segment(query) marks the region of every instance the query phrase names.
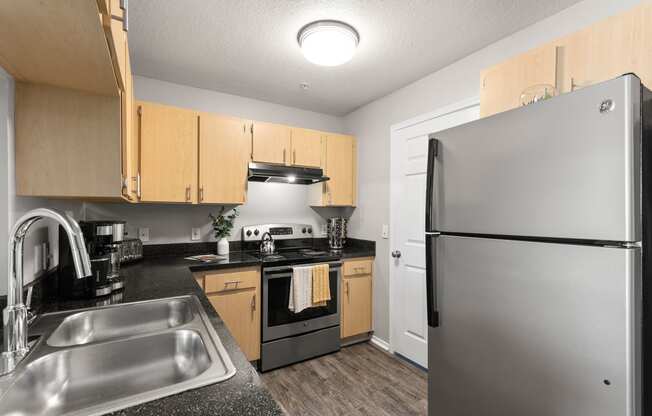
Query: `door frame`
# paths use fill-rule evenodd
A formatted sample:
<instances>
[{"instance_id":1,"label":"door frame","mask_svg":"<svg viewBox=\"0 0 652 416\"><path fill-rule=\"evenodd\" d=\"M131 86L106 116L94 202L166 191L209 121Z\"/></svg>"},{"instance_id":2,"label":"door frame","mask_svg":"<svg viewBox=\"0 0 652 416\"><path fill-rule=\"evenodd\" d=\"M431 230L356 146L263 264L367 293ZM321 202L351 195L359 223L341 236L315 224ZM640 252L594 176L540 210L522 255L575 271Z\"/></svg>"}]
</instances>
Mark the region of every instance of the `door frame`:
<instances>
[{"instance_id":1,"label":"door frame","mask_svg":"<svg viewBox=\"0 0 652 416\"><path fill-rule=\"evenodd\" d=\"M395 351L396 339L395 331L397 327L395 321L400 318L394 311L396 310L399 278L390 253L398 246L399 242L397 238L398 228L397 224L399 203L401 196L401 187L397 185L401 175L399 157L402 153L397 151L400 144L400 140L405 132L412 128L416 128L423 123L474 107L478 107L479 112L480 96L474 96L440 108L434 111L417 116L390 126L390 236L387 255L389 260L389 350L393 355Z\"/></svg>"}]
</instances>

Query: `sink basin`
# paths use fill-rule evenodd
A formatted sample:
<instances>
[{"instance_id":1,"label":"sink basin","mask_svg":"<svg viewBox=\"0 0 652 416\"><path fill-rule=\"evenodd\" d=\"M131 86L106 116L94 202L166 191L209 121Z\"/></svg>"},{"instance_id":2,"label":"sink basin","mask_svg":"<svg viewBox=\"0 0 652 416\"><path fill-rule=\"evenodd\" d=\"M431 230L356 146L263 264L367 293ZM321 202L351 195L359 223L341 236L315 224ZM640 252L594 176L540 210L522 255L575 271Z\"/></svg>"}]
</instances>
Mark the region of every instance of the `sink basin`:
<instances>
[{"instance_id":1,"label":"sink basin","mask_svg":"<svg viewBox=\"0 0 652 416\"><path fill-rule=\"evenodd\" d=\"M178 327L187 323L193 319L193 313L188 299L164 299L155 301L136 303L85 311L67 316L47 340L48 345L58 347L78 345L147 333Z\"/></svg>"},{"instance_id":2,"label":"sink basin","mask_svg":"<svg viewBox=\"0 0 652 416\"><path fill-rule=\"evenodd\" d=\"M197 298L193 295L92 309L42 315L35 325L35 332L41 331L40 338L27 356L12 373L0 378L0 415L13 416L37 415L42 416L64 415L68 416L99 415L194 388L226 380L235 374L235 369Z\"/></svg>"}]
</instances>

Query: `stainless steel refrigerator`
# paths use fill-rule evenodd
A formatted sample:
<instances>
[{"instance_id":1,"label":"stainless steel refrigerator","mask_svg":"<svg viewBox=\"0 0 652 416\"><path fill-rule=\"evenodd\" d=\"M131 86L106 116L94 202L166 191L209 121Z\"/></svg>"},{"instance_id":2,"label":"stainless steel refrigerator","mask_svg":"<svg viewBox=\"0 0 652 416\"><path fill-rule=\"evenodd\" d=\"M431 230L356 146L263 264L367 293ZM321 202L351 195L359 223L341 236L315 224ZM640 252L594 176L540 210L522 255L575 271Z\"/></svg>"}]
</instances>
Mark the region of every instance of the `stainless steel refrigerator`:
<instances>
[{"instance_id":1,"label":"stainless steel refrigerator","mask_svg":"<svg viewBox=\"0 0 652 416\"><path fill-rule=\"evenodd\" d=\"M429 416L652 416L652 408L643 404L643 388L649 379L652 350L646 319L649 315L650 274L646 248L650 241L649 146L652 119L650 93L633 74L430 135L426 213L426 237L428 321Z\"/></svg>"}]
</instances>

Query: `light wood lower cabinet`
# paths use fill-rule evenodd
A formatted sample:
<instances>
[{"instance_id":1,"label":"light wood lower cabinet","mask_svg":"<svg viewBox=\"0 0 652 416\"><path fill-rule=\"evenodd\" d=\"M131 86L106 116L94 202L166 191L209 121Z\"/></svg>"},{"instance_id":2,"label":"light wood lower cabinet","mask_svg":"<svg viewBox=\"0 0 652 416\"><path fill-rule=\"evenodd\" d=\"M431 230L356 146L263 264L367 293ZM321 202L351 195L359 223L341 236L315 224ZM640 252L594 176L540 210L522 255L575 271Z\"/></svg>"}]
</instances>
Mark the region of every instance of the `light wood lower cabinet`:
<instances>
[{"instance_id":1,"label":"light wood lower cabinet","mask_svg":"<svg viewBox=\"0 0 652 416\"><path fill-rule=\"evenodd\" d=\"M242 204L246 202L248 166L251 152L251 143L248 129L249 123L244 120L205 113L200 113L199 144L199 193L198 198L200 203Z\"/></svg>"},{"instance_id":2,"label":"light wood lower cabinet","mask_svg":"<svg viewBox=\"0 0 652 416\"><path fill-rule=\"evenodd\" d=\"M368 333L372 331L372 309L373 287L373 258L365 258L363 259L355 259L345 260L343 264L342 280L341 329L341 338L345 338Z\"/></svg>"},{"instance_id":3,"label":"light wood lower cabinet","mask_svg":"<svg viewBox=\"0 0 652 416\"><path fill-rule=\"evenodd\" d=\"M260 359L261 334L260 281L260 268L256 267L229 269L195 274L196 281L205 291L209 300L224 322L248 360L252 361Z\"/></svg>"},{"instance_id":4,"label":"light wood lower cabinet","mask_svg":"<svg viewBox=\"0 0 652 416\"><path fill-rule=\"evenodd\" d=\"M147 102L138 102L138 116L140 152L140 202L170 202L197 203L198 164L198 116L196 112L189 110Z\"/></svg>"}]
</instances>

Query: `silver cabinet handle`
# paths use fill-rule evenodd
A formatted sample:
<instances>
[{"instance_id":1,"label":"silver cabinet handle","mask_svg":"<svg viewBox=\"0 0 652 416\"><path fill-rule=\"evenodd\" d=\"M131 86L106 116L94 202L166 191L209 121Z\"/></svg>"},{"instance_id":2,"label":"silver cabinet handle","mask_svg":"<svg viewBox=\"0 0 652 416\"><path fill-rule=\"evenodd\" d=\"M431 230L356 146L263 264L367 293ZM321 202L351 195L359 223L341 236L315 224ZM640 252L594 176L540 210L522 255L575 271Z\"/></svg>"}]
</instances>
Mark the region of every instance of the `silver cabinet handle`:
<instances>
[{"instance_id":1,"label":"silver cabinet handle","mask_svg":"<svg viewBox=\"0 0 652 416\"><path fill-rule=\"evenodd\" d=\"M204 191L203 186L199 188L199 202L202 202L204 198Z\"/></svg>"},{"instance_id":2,"label":"silver cabinet handle","mask_svg":"<svg viewBox=\"0 0 652 416\"><path fill-rule=\"evenodd\" d=\"M296 164L296 149L294 149L293 152L293 160L292 164Z\"/></svg>"},{"instance_id":3,"label":"silver cabinet handle","mask_svg":"<svg viewBox=\"0 0 652 416\"><path fill-rule=\"evenodd\" d=\"M186 202L189 201L190 201L191 195L191 186L187 186L185 190L185 196Z\"/></svg>"},{"instance_id":4,"label":"silver cabinet handle","mask_svg":"<svg viewBox=\"0 0 652 416\"><path fill-rule=\"evenodd\" d=\"M122 18L123 26L123 31L128 32L129 23L128 22L128 0L120 0L120 7L123 11L123 20Z\"/></svg>"},{"instance_id":5,"label":"silver cabinet handle","mask_svg":"<svg viewBox=\"0 0 652 416\"><path fill-rule=\"evenodd\" d=\"M136 194L138 199L142 198L141 197L141 175L139 171L136 178Z\"/></svg>"},{"instance_id":6,"label":"silver cabinet handle","mask_svg":"<svg viewBox=\"0 0 652 416\"><path fill-rule=\"evenodd\" d=\"M398 250L396 250L392 252L391 255L394 258L400 258L401 256L401 252Z\"/></svg>"},{"instance_id":7,"label":"silver cabinet handle","mask_svg":"<svg viewBox=\"0 0 652 416\"><path fill-rule=\"evenodd\" d=\"M256 294L254 294L252 298L251 306L252 312L256 310Z\"/></svg>"}]
</instances>

